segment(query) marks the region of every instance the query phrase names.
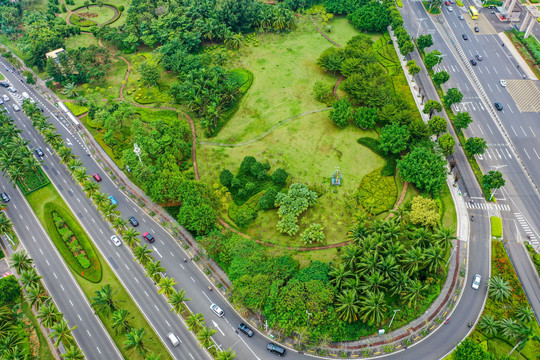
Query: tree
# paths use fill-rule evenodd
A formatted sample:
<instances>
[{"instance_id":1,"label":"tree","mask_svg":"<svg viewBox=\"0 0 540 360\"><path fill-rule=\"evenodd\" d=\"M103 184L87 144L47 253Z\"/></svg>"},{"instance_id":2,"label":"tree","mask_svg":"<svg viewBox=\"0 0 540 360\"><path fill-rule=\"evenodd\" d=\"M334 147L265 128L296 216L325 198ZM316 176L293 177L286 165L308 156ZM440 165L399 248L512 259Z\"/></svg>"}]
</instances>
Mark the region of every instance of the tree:
<instances>
[{"instance_id":1,"label":"tree","mask_svg":"<svg viewBox=\"0 0 540 360\"><path fill-rule=\"evenodd\" d=\"M450 227L445 227L443 226L438 229L436 229L434 233L434 237L436 244L436 245L440 246L446 250L447 249L451 247L452 247L452 241L458 239L455 235L455 229L454 229Z\"/></svg>"},{"instance_id":2,"label":"tree","mask_svg":"<svg viewBox=\"0 0 540 360\"><path fill-rule=\"evenodd\" d=\"M149 86L156 86L160 77L161 73L157 65L150 64L147 62L144 63L139 66L139 73L141 74L141 78L144 84L148 85Z\"/></svg>"},{"instance_id":3,"label":"tree","mask_svg":"<svg viewBox=\"0 0 540 360\"><path fill-rule=\"evenodd\" d=\"M487 314L482 316L478 324L479 329L488 337L491 337L497 334L499 326L498 321L492 316Z\"/></svg>"},{"instance_id":4,"label":"tree","mask_svg":"<svg viewBox=\"0 0 540 360\"><path fill-rule=\"evenodd\" d=\"M125 232L123 236L124 242L133 249L138 243L138 236L141 234L132 228L128 228Z\"/></svg>"},{"instance_id":5,"label":"tree","mask_svg":"<svg viewBox=\"0 0 540 360\"><path fill-rule=\"evenodd\" d=\"M381 132L379 149L386 154L398 154L407 149L408 143L409 145L410 134L405 125L401 125L397 123L394 123L389 125L384 126Z\"/></svg>"},{"instance_id":6,"label":"tree","mask_svg":"<svg viewBox=\"0 0 540 360\"><path fill-rule=\"evenodd\" d=\"M418 47L420 50L424 50L424 49L432 46L433 44L432 34L424 34L424 35L420 35L417 39L417 43Z\"/></svg>"},{"instance_id":7,"label":"tree","mask_svg":"<svg viewBox=\"0 0 540 360\"><path fill-rule=\"evenodd\" d=\"M320 224L316 223L312 223L301 235L301 238L305 245L306 244L320 243L325 240L324 228Z\"/></svg>"},{"instance_id":8,"label":"tree","mask_svg":"<svg viewBox=\"0 0 540 360\"><path fill-rule=\"evenodd\" d=\"M372 32L384 32L390 24L391 19L387 6L375 1L371 1L360 7L353 13L348 15L348 19L355 27L361 31Z\"/></svg>"},{"instance_id":9,"label":"tree","mask_svg":"<svg viewBox=\"0 0 540 360\"><path fill-rule=\"evenodd\" d=\"M69 83L68 83L64 86L63 93L69 97L70 98L76 97L77 95L76 87L75 83L71 82Z\"/></svg>"},{"instance_id":10,"label":"tree","mask_svg":"<svg viewBox=\"0 0 540 360\"><path fill-rule=\"evenodd\" d=\"M438 246L431 246L426 249L425 253L425 264L430 272L434 272L445 265L445 250Z\"/></svg>"},{"instance_id":11,"label":"tree","mask_svg":"<svg viewBox=\"0 0 540 360\"><path fill-rule=\"evenodd\" d=\"M19 285L15 276L11 275L0 279L0 306L10 306L15 304L19 301L21 294L21 289Z\"/></svg>"},{"instance_id":12,"label":"tree","mask_svg":"<svg viewBox=\"0 0 540 360\"><path fill-rule=\"evenodd\" d=\"M441 52L437 50L434 50L426 54L424 61L427 68L431 70L433 67L441 62L443 57Z\"/></svg>"},{"instance_id":13,"label":"tree","mask_svg":"<svg viewBox=\"0 0 540 360\"><path fill-rule=\"evenodd\" d=\"M446 163L440 154L434 152L430 149L425 147L420 146L415 148L408 154L398 161L398 168L403 179L413 183L421 190L426 191L432 194L436 194L443 189L446 179Z\"/></svg>"},{"instance_id":14,"label":"tree","mask_svg":"<svg viewBox=\"0 0 540 360\"><path fill-rule=\"evenodd\" d=\"M234 176L231 171L230 172L227 168L220 173L220 174L219 178L222 185L228 188L231 186L231 183L234 177Z\"/></svg>"},{"instance_id":15,"label":"tree","mask_svg":"<svg viewBox=\"0 0 540 360\"><path fill-rule=\"evenodd\" d=\"M22 251L15 252L11 257L11 266L14 267L19 274L23 271L31 268L34 261L28 255L24 250L20 250Z\"/></svg>"},{"instance_id":16,"label":"tree","mask_svg":"<svg viewBox=\"0 0 540 360\"><path fill-rule=\"evenodd\" d=\"M454 151L455 144L455 140L451 134L447 133L439 137L437 141L439 147L444 155L447 156L451 155Z\"/></svg>"},{"instance_id":17,"label":"tree","mask_svg":"<svg viewBox=\"0 0 540 360\"><path fill-rule=\"evenodd\" d=\"M91 306L98 312L103 312L106 316L110 316L110 314L117 310L117 306L114 298L116 293L112 288L110 284L106 284L108 285L102 286L100 290L95 291L96 296L91 298Z\"/></svg>"},{"instance_id":18,"label":"tree","mask_svg":"<svg viewBox=\"0 0 540 360\"><path fill-rule=\"evenodd\" d=\"M313 95L317 101L323 103L328 106L331 106L334 101L336 100L333 94L334 85L321 81L316 81L313 88Z\"/></svg>"},{"instance_id":19,"label":"tree","mask_svg":"<svg viewBox=\"0 0 540 360\"><path fill-rule=\"evenodd\" d=\"M428 122L428 127L430 131L432 134L437 136L438 137L440 133L446 132L447 128L446 120L444 118L437 116L433 116Z\"/></svg>"},{"instance_id":20,"label":"tree","mask_svg":"<svg viewBox=\"0 0 540 360\"><path fill-rule=\"evenodd\" d=\"M435 111L439 112L442 111L442 105L438 102L434 100L428 100L424 106L423 110L421 111L425 114L429 114L430 117L430 119L433 114L434 110Z\"/></svg>"},{"instance_id":21,"label":"tree","mask_svg":"<svg viewBox=\"0 0 540 360\"><path fill-rule=\"evenodd\" d=\"M51 329L51 333L49 333L48 337L53 339L56 338L54 345L57 349L61 341L65 347L70 346L68 345L73 344L74 340L73 336L70 332L78 327L76 326L69 328L67 320L61 318L59 321L52 325Z\"/></svg>"},{"instance_id":22,"label":"tree","mask_svg":"<svg viewBox=\"0 0 540 360\"><path fill-rule=\"evenodd\" d=\"M158 286L161 288L158 291L159 294L165 294L168 298L175 291L173 286L177 284L174 279L175 278L164 277L159 280Z\"/></svg>"},{"instance_id":23,"label":"tree","mask_svg":"<svg viewBox=\"0 0 540 360\"><path fill-rule=\"evenodd\" d=\"M403 300L407 302L409 306L416 308L421 297L422 292L428 288L427 284L424 285L419 279L413 279L415 280L410 280L408 286L406 287L402 296Z\"/></svg>"},{"instance_id":24,"label":"tree","mask_svg":"<svg viewBox=\"0 0 540 360\"><path fill-rule=\"evenodd\" d=\"M168 300L169 304L171 304L172 307L171 311L176 313L177 314L183 309L183 305L185 301L189 301L192 299L187 298L186 293L184 289L180 289L179 291L174 291L170 296Z\"/></svg>"},{"instance_id":25,"label":"tree","mask_svg":"<svg viewBox=\"0 0 540 360\"><path fill-rule=\"evenodd\" d=\"M458 112L455 117L454 120L454 125L459 129L466 129L470 123L474 122L473 121L469 113L465 112Z\"/></svg>"},{"instance_id":26,"label":"tree","mask_svg":"<svg viewBox=\"0 0 540 360\"><path fill-rule=\"evenodd\" d=\"M468 155L470 156L483 154L487 148L487 143L485 139L484 138L476 137L472 137L467 139L464 145L464 148Z\"/></svg>"},{"instance_id":27,"label":"tree","mask_svg":"<svg viewBox=\"0 0 540 360\"><path fill-rule=\"evenodd\" d=\"M494 171L492 170L488 172L490 173L484 175L482 179L482 183L488 190L498 189L505 185L505 181L502 174L498 171Z\"/></svg>"},{"instance_id":28,"label":"tree","mask_svg":"<svg viewBox=\"0 0 540 360\"><path fill-rule=\"evenodd\" d=\"M98 184L92 181L84 181L82 185L87 197L91 198L99 189L100 188Z\"/></svg>"},{"instance_id":29,"label":"tree","mask_svg":"<svg viewBox=\"0 0 540 360\"><path fill-rule=\"evenodd\" d=\"M533 310L528 306L523 306L518 309L517 316L518 320L524 323L528 323L534 320L535 314Z\"/></svg>"},{"instance_id":30,"label":"tree","mask_svg":"<svg viewBox=\"0 0 540 360\"><path fill-rule=\"evenodd\" d=\"M489 295L497 301L501 301L506 299L510 297L512 289L508 281L504 280L501 276L493 276L489 282Z\"/></svg>"},{"instance_id":31,"label":"tree","mask_svg":"<svg viewBox=\"0 0 540 360\"><path fill-rule=\"evenodd\" d=\"M194 313L196 314L192 314L186 319L186 323L188 326L188 330L192 331L197 328L201 327L205 325L204 315L201 313Z\"/></svg>"},{"instance_id":32,"label":"tree","mask_svg":"<svg viewBox=\"0 0 540 360\"><path fill-rule=\"evenodd\" d=\"M278 186L282 187L285 186L287 177L288 177L288 173L284 170L280 168L277 168L272 175L272 180L275 185Z\"/></svg>"},{"instance_id":33,"label":"tree","mask_svg":"<svg viewBox=\"0 0 540 360\"><path fill-rule=\"evenodd\" d=\"M161 277L161 273L163 273L167 270L162 266L161 265L161 261L153 262L155 261L151 261L149 262L148 262L145 268L146 268L146 276L150 277L151 278L157 283Z\"/></svg>"},{"instance_id":34,"label":"tree","mask_svg":"<svg viewBox=\"0 0 540 360\"><path fill-rule=\"evenodd\" d=\"M420 269L423 264L424 258L424 252L422 248L418 247L413 247L406 250L401 261L403 266L403 270L406 271L409 276L416 273Z\"/></svg>"},{"instance_id":35,"label":"tree","mask_svg":"<svg viewBox=\"0 0 540 360\"><path fill-rule=\"evenodd\" d=\"M32 269L25 270L19 275L21 276L20 280L22 284L24 289L27 290L32 286L35 284L39 284L42 277L43 276L38 276L35 271L34 268L30 268Z\"/></svg>"},{"instance_id":36,"label":"tree","mask_svg":"<svg viewBox=\"0 0 540 360\"><path fill-rule=\"evenodd\" d=\"M371 325L379 325L383 321L386 310L386 305L384 295L383 293L376 293L368 292L365 298L362 303L363 305L361 309L362 316L362 320L367 322Z\"/></svg>"},{"instance_id":37,"label":"tree","mask_svg":"<svg viewBox=\"0 0 540 360\"><path fill-rule=\"evenodd\" d=\"M65 360L84 360L85 358L83 351L76 346L72 345L73 346L69 346L66 348L66 352L60 355Z\"/></svg>"},{"instance_id":38,"label":"tree","mask_svg":"<svg viewBox=\"0 0 540 360\"><path fill-rule=\"evenodd\" d=\"M455 349L453 354L455 360L495 360L496 358L494 354L490 353L484 349L481 345L474 342L471 338L467 338L458 345Z\"/></svg>"},{"instance_id":39,"label":"tree","mask_svg":"<svg viewBox=\"0 0 540 360\"><path fill-rule=\"evenodd\" d=\"M445 83L449 80L450 76L446 71L442 71L435 73L433 76L433 81L437 87L438 87Z\"/></svg>"},{"instance_id":40,"label":"tree","mask_svg":"<svg viewBox=\"0 0 540 360\"><path fill-rule=\"evenodd\" d=\"M508 356L510 356L516 348L521 351L525 346L529 340L540 341L540 336L536 335L536 330L531 326L526 326L523 322L519 322L518 326L515 329L515 336L518 340L517 344L514 347L509 353Z\"/></svg>"},{"instance_id":41,"label":"tree","mask_svg":"<svg viewBox=\"0 0 540 360\"><path fill-rule=\"evenodd\" d=\"M143 327L139 329L133 329L126 334L126 339L124 342L124 349L127 351L137 351L140 356L144 357L148 351L146 343L146 332Z\"/></svg>"},{"instance_id":42,"label":"tree","mask_svg":"<svg viewBox=\"0 0 540 360\"><path fill-rule=\"evenodd\" d=\"M355 125L363 129L372 129L376 125L377 119L377 109L368 107L360 107L354 110L353 117L353 121Z\"/></svg>"},{"instance_id":43,"label":"tree","mask_svg":"<svg viewBox=\"0 0 540 360\"><path fill-rule=\"evenodd\" d=\"M136 246L134 249L134 261L137 261L144 266L150 262L153 261L153 257L151 256L152 250L147 248L147 247L146 243L144 246Z\"/></svg>"},{"instance_id":44,"label":"tree","mask_svg":"<svg viewBox=\"0 0 540 360\"><path fill-rule=\"evenodd\" d=\"M410 220L412 224L424 226L429 227L435 227L440 219L438 208L435 200L427 198L420 196L415 196L411 202L411 210L409 214Z\"/></svg>"},{"instance_id":45,"label":"tree","mask_svg":"<svg viewBox=\"0 0 540 360\"><path fill-rule=\"evenodd\" d=\"M217 356L217 360L233 360L236 358L236 354L233 350L229 348L228 350L223 351L219 351Z\"/></svg>"},{"instance_id":46,"label":"tree","mask_svg":"<svg viewBox=\"0 0 540 360\"><path fill-rule=\"evenodd\" d=\"M407 64L406 64L409 69L409 74L413 76L417 74L421 71L421 68L417 65L415 59L408 61Z\"/></svg>"},{"instance_id":47,"label":"tree","mask_svg":"<svg viewBox=\"0 0 540 360\"><path fill-rule=\"evenodd\" d=\"M443 101L445 105L449 107L454 104L461 102L463 95L457 88L450 88L446 93L443 98Z\"/></svg>"},{"instance_id":48,"label":"tree","mask_svg":"<svg viewBox=\"0 0 540 360\"><path fill-rule=\"evenodd\" d=\"M41 324L45 327L51 328L53 324L57 322L61 319L62 315L57 309L53 301L49 301L39 306L37 316L38 319L40 319Z\"/></svg>"},{"instance_id":49,"label":"tree","mask_svg":"<svg viewBox=\"0 0 540 360\"><path fill-rule=\"evenodd\" d=\"M131 326L129 323L129 311L128 311L124 309L119 309L121 310L114 311L111 318L111 325L113 329L115 329L116 333L118 334L120 329L126 332L130 332Z\"/></svg>"},{"instance_id":50,"label":"tree","mask_svg":"<svg viewBox=\"0 0 540 360\"><path fill-rule=\"evenodd\" d=\"M197 334L197 340L201 343L201 347L207 348L211 345L212 341L211 337L218 331L210 328L206 326L203 326Z\"/></svg>"},{"instance_id":51,"label":"tree","mask_svg":"<svg viewBox=\"0 0 540 360\"><path fill-rule=\"evenodd\" d=\"M339 128L343 128L347 126L353 115L353 111L350 103L347 98L343 98L334 102L332 106L334 110L331 110L329 116Z\"/></svg>"}]
</instances>

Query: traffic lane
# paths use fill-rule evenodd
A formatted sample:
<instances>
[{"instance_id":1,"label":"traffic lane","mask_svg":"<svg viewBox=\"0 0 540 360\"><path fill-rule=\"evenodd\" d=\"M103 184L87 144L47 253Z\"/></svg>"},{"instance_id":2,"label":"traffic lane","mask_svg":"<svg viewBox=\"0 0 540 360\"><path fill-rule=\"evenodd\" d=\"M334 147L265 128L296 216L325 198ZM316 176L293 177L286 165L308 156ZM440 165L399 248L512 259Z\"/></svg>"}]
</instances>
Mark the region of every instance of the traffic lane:
<instances>
[{"instance_id":1,"label":"traffic lane","mask_svg":"<svg viewBox=\"0 0 540 360\"><path fill-rule=\"evenodd\" d=\"M39 275L43 276L43 280L58 309L63 313L70 326L78 326L72 332L79 346L85 353L86 359L122 359L121 355L99 319L94 313L88 301L55 248L48 236L40 225L32 210L18 189L6 188L3 184L7 184L7 180L2 177L2 188L7 191L11 199L8 205L8 213L12 220L19 239L30 256L34 259L34 263Z\"/></svg>"}]
</instances>

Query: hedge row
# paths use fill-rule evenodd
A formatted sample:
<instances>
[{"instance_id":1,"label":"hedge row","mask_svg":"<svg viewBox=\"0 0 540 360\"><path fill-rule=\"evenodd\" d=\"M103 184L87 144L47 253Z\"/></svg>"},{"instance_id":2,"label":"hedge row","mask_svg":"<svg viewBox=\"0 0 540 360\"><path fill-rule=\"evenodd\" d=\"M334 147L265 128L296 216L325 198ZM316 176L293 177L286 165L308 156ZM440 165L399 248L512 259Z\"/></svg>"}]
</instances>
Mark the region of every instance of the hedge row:
<instances>
[{"instance_id":1,"label":"hedge row","mask_svg":"<svg viewBox=\"0 0 540 360\"><path fill-rule=\"evenodd\" d=\"M385 153L381 152L379 148L380 142L379 140L374 138L368 137L361 137L356 141L360 144L365 146L385 160L385 166L382 168L381 173L382 176L394 176L397 164L398 155L386 155Z\"/></svg>"},{"instance_id":2,"label":"hedge row","mask_svg":"<svg viewBox=\"0 0 540 360\"><path fill-rule=\"evenodd\" d=\"M78 274L84 278L94 283L100 282L102 277L102 268L93 246L90 240L79 224L64 208L53 202L49 202L44 205L45 219L47 230L59 252L70 267ZM54 211L61 217L77 239L86 254L90 264L86 270L71 251L63 239L56 226L53 216Z\"/></svg>"},{"instance_id":3,"label":"hedge row","mask_svg":"<svg viewBox=\"0 0 540 360\"><path fill-rule=\"evenodd\" d=\"M37 173L33 173L31 177L25 177L23 181L18 182L19 187L25 196L35 191L44 187L50 183L50 182L47 176L45 176L41 167L37 167Z\"/></svg>"},{"instance_id":4,"label":"hedge row","mask_svg":"<svg viewBox=\"0 0 540 360\"><path fill-rule=\"evenodd\" d=\"M398 191L393 176L381 176L381 169L377 169L364 176L357 193L359 203L370 213L374 215L377 215L392 208L396 201Z\"/></svg>"}]
</instances>

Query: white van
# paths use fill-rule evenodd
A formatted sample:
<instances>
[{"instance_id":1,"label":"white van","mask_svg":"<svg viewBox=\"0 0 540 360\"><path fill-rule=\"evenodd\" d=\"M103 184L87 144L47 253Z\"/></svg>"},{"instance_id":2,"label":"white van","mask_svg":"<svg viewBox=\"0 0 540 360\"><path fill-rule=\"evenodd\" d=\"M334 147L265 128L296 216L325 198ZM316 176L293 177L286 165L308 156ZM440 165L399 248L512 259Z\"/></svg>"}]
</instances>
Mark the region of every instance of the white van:
<instances>
[{"instance_id":1,"label":"white van","mask_svg":"<svg viewBox=\"0 0 540 360\"><path fill-rule=\"evenodd\" d=\"M24 92L21 93L23 94L21 94L24 99L26 100L30 99L30 97L28 93Z\"/></svg>"},{"instance_id":2,"label":"white van","mask_svg":"<svg viewBox=\"0 0 540 360\"><path fill-rule=\"evenodd\" d=\"M178 346L180 342L178 338L174 333L171 332L167 334L167 336L171 342L172 345L174 346Z\"/></svg>"}]
</instances>

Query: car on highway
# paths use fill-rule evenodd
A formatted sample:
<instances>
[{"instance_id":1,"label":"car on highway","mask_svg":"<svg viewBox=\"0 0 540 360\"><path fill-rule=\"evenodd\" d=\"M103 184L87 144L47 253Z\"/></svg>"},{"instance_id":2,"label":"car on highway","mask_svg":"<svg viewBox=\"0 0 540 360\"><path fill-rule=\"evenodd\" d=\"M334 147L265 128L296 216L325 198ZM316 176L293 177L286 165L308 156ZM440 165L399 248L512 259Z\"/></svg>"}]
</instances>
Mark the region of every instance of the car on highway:
<instances>
[{"instance_id":1,"label":"car on highway","mask_svg":"<svg viewBox=\"0 0 540 360\"><path fill-rule=\"evenodd\" d=\"M451 4L449 3L451 2L447 1L446 0L445 5L449 6Z\"/></svg>"},{"instance_id":2,"label":"car on highway","mask_svg":"<svg viewBox=\"0 0 540 360\"><path fill-rule=\"evenodd\" d=\"M118 247L122 245L122 243L118 236L117 235L113 235L111 238L111 242L112 241L114 245Z\"/></svg>"},{"instance_id":3,"label":"car on highway","mask_svg":"<svg viewBox=\"0 0 540 360\"><path fill-rule=\"evenodd\" d=\"M500 85L504 87L508 86L507 85L507 81L503 79L500 80Z\"/></svg>"},{"instance_id":4,"label":"car on highway","mask_svg":"<svg viewBox=\"0 0 540 360\"><path fill-rule=\"evenodd\" d=\"M112 196L109 196L108 198L110 202L114 205L117 205L118 203L116 199Z\"/></svg>"},{"instance_id":5,"label":"car on highway","mask_svg":"<svg viewBox=\"0 0 540 360\"><path fill-rule=\"evenodd\" d=\"M44 154L41 148L36 148L34 151L37 156L39 157L43 157L44 155Z\"/></svg>"},{"instance_id":6,"label":"car on highway","mask_svg":"<svg viewBox=\"0 0 540 360\"><path fill-rule=\"evenodd\" d=\"M10 99L7 95L3 94L2 97L4 101L9 101Z\"/></svg>"},{"instance_id":7,"label":"car on highway","mask_svg":"<svg viewBox=\"0 0 540 360\"><path fill-rule=\"evenodd\" d=\"M245 334L250 337L252 337L254 335L254 331L247 326L246 324L242 323L241 322L238 326L238 329Z\"/></svg>"},{"instance_id":8,"label":"car on highway","mask_svg":"<svg viewBox=\"0 0 540 360\"><path fill-rule=\"evenodd\" d=\"M155 240L155 239L152 234L151 234L147 232L144 232L146 233L142 233L144 234L142 235L144 239L148 241L149 243L153 243Z\"/></svg>"},{"instance_id":9,"label":"car on highway","mask_svg":"<svg viewBox=\"0 0 540 360\"><path fill-rule=\"evenodd\" d=\"M16 111L20 111L21 109L17 104L13 104L13 109Z\"/></svg>"},{"instance_id":10,"label":"car on highway","mask_svg":"<svg viewBox=\"0 0 540 360\"><path fill-rule=\"evenodd\" d=\"M470 61L473 66L476 66L477 64L476 60L472 59Z\"/></svg>"},{"instance_id":11,"label":"car on highway","mask_svg":"<svg viewBox=\"0 0 540 360\"><path fill-rule=\"evenodd\" d=\"M478 54L476 55L475 56L478 61L482 61L483 59L481 55Z\"/></svg>"},{"instance_id":12,"label":"car on highway","mask_svg":"<svg viewBox=\"0 0 540 360\"><path fill-rule=\"evenodd\" d=\"M453 8L450 6L448 6L448 10L449 12L453 12Z\"/></svg>"},{"instance_id":13,"label":"car on highway","mask_svg":"<svg viewBox=\"0 0 540 360\"><path fill-rule=\"evenodd\" d=\"M480 31L479 27L474 27L474 31L478 33Z\"/></svg>"},{"instance_id":14,"label":"car on highway","mask_svg":"<svg viewBox=\"0 0 540 360\"><path fill-rule=\"evenodd\" d=\"M286 352L284 348L274 343L268 343L267 347L267 351L279 356L284 356Z\"/></svg>"},{"instance_id":15,"label":"car on highway","mask_svg":"<svg viewBox=\"0 0 540 360\"><path fill-rule=\"evenodd\" d=\"M180 343L179 339L174 333L170 332L167 335L167 337L170 341L173 346L178 346Z\"/></svg>"},{"instance_id":16,"label":"car on highway","mask_svg":"<svg viewBox=\"0 0 540 360\"><path fill-rule=\"evenodd\" d=\"M462 36L463 40L468 40L468 38L467 34L463 34Z\"/></svg>"},{"instance_id":17,"label":"car on highway","mask_svg":"<svg viewBox=\"0 0 540 360\"><path fill-rule=\"evenodd\" d=\"M9 83L4 82L0 82L0 86L7 88L9 88L10 84L9 86Z\"/></svg>"},{"instance_id":18,"label":"car on highway","mask_svg":"<svg viewBox=\"0 0 540 360\"><path fill-rule=\"evenodd\" d=\"M459 15L458 17L460 20L464 20L464 16L463 15Z\"/></svg>"},{"instance_id":19,"label":"car on highway","mask_svg":"<svg viewBox=\"0 0 540 360\"><path fill-rule=\"evenodd\" d=\"M501 103L495 102L494 104L495 108L499 111L502 111L503 109L503 105Z\"/></svg>"},{"instance_id":20,"label":"car on highway","mask_svg":"<svg viewBox=\"0 0 540 360\"><path fill-rule=\"evenodd\" d=\"M6 203L10 201L10 197L8 196L6 192L2 192L0 196L1 196L3 202Z\"/></svg>"},{"instance_id":21,"label":"car on highway","mask_svg":"<svg viewBox=\"0 0 540 360\"><path fill-rule=\"evenodd\" d=\"M476 290L479 289L480 284L481 280L481 276L479 274L475 274L472 284L472 288Z\"/></svg>"},{"instance_id":22,"label":"car on highway","mask_svg":"<svg viewBox=\"0 0 540 360\"><path fill-rule=\"evenodd\" d=\"M95 180L96 182L100 182L102 179L98 173L94 173L92 176Z\"/></svg>"},{"instance_id":23,"label":"car on highway","mask_svg":"<svg viewBox=\"0 0 540 360\"><path fill-rule=\"evenodd\" d=\"M130 222L132 226L137 227L139 224L137 220L132 216L128 218L129 223Z\"/></svg>"},{"instance_id":24,"label":"car on highway","mask_svg":"<svg viewBox=\"0 0 540 360\"><path fill-rule=\"evenodd\" d=\"M224 312L219 306L215 304L211 304L210 307L210 308L217 316L222 317L224 316Z\"/></svg>"}]
</instances>

